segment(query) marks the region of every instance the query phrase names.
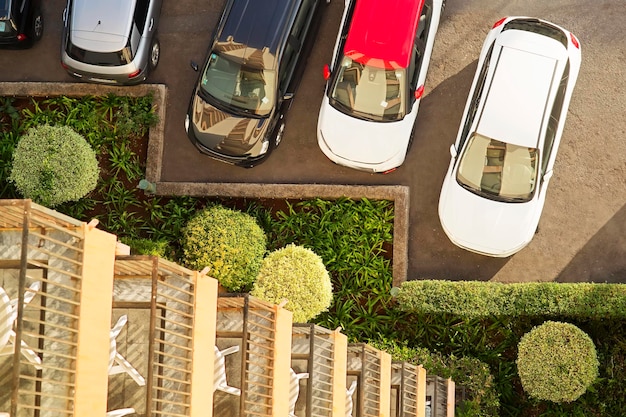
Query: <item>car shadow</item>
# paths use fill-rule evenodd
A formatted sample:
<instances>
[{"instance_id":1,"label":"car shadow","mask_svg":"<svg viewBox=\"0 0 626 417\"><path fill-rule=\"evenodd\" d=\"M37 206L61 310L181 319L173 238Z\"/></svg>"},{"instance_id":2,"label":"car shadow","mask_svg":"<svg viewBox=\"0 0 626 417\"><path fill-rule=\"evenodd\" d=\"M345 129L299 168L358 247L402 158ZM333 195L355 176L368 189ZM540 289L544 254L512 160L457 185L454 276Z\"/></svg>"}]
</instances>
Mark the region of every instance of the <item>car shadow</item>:
<instances>
[{"instance_id":1,"label":"car shadow","mask_svg":"<svg viewBox=\"0 0 626 417\"><path fill-rule=\"evenodd\" d=\"M438 204L441 188L450 160L449 148L456 138L465 105L477 64L477 59L453 76L446 79L424 97L419 110L413 145L403 166L398 170L406 184L411 186L410 195L410 220L409 264L408 279L490 280L506 263L507 259L493 258L476 254L459 248L450 242L441 227L438 214Z\"/></svg>"},{"instance_id":2,"label":"car shadow","mask_svg":"<svg viewBox=\"0 0 626 417\"><path fill-rule=\"evenodd\" d=\"M585 245L568 264L557 277L556 282L593 282L626 283L626 203L616 213Z\"/></svg>"}]
</instances>

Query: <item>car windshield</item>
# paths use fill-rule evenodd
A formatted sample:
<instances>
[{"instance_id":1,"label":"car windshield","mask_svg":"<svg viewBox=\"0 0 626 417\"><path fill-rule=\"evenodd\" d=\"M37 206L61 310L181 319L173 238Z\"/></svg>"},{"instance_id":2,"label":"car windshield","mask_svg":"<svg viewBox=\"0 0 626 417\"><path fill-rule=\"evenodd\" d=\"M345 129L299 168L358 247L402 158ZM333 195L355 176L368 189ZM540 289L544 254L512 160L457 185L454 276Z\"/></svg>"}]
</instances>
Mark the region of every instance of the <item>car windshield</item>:
<instances>
[{"instance_id":1,"label":"car windshield","mask_svg":"<svg viewBox=\"0 0 626 417\"><path fill-rule=\"evenodd\" d=\"M456 181L465 188L477 194L494 200L510 202L523 202L531 199L535 189L537 173L537 149L514 145L493 139L474 133L468 142L460 158Z\"/></svg>"},{"instance_id":2,"label":"car windshield","mask_svg":"<svg viewBox=\"0 0 626 417\"><path fill-rule=\"evenodd\" d=\"M392 121L402 119L406 113L406 78L404 69L387 69L357 62L348 57L344 56L330 91L330 104L343 113L362 119L378 121Z\"/></svg>"},{"instance_id":3,"label":"car windshield","mask_svg":"<svg viewBox=\"0 0 626 417\"><path fill-rule=\"evenodd\" d=\"M275 71L265 69L263 64L250 59L244 64L224 54L211 53L205 72L202 77L201 88L209 95L223 104L228 108L234 108L245 113L250 113L260 116L265 116L269 114L274 106L276 79Z\"/></svg>"}]
</instances>

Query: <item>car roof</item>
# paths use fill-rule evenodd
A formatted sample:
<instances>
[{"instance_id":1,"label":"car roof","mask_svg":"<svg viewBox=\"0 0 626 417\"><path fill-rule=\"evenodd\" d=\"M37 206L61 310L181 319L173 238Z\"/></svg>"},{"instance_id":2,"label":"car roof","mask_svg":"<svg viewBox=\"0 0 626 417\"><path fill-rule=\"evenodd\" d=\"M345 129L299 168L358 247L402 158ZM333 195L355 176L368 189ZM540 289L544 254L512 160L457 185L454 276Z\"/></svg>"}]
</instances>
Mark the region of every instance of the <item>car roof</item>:
<instances>
[{"instance_id":1,"label":"car roof","mask_svg":"<svg viewBox=\"0 0 626 417\"><path fill-rule=\"evenodd\" d=\"M275 56L282 40L288 23L293 12L294 5L300 2L299 0L235 0L232 5L221 31L218 36L217 42L222 45L228 42L250 50L243 50L238 53L242 56L258 55L258 51L263 51L264 55L270 54ZM272 68L276 66L276 62L271 62Z\"/></svg>"},{"instance_id":2,"label":"car roof","mask_svg":"<svg viewBox=\"0 0 626 417\"><path fill-rule=\"evenodd\" d=\"M73 4L70 29L72 43L85 50L101 52L113 52L121 50L126 46L132 25L136 0L108 0L104 1L96 0L75 0Z\"/></svg>"},{"instance_id":3,"label":"car roof","mask_svg":"<svg viewBox=\"0 0 626 417\"><path fill-rule=\"evenodd\" d=\"M537 147L544 116L550 93L558 61L556 58L524 50L506 46L501 47L499 57L491 57L492 61L497 60L492 80L476 131L485 136L520 146Z\"/></svg>"},{"instance_id":4,"label":"car roof","mask_svg":"<svg viewBox=\"0 0 626 417\"><path fill-rule=\"evenodd\" d=\"M343 54L358 62L382 68L407 68L411 58L413 43L419 21L419 17L425 0L357 0Z\"/></svg>"}]
</instances>

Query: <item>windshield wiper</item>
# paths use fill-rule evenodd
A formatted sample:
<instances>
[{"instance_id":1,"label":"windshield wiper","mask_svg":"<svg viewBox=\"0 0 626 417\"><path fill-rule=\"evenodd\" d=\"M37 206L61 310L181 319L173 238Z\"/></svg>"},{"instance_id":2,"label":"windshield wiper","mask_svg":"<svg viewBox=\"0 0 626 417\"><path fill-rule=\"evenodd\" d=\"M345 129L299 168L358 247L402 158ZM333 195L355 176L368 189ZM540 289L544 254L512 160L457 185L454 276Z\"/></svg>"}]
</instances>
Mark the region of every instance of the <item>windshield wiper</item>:
<instances>
[{"instance_id":1,"label":"windshield wiper","mask_svg":"<svg viewBox=\"0 0 626 417\"><path fill-rule=\"evenodd\" d=\"M460 185L467 190L476 194L481 195L483 194L482 190L479 188L472 187L472 186L463 182L457 180L458 184Z\"/></svg>"}]
</instances>

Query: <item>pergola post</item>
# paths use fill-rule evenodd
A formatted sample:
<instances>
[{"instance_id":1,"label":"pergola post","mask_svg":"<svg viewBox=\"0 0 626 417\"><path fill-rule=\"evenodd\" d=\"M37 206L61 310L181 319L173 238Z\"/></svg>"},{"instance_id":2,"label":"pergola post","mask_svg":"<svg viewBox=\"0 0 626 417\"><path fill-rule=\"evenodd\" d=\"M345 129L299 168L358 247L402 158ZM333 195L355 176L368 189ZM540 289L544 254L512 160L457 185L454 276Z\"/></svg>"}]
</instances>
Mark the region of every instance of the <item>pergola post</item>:
<instances>
[{"instance_id":1,"label":"pergola post","mask_svg":"<svg viewBox=\"0 0 626 417\"><path fill-rule=\"evenodd\" d=\"M115 259L116 237L84 223L83 267L82 271L81 294L79 314L74 400L74 416L102 416L106 414L107 406L108 369L110 346L109 334L111 325L113 280Z\"/></svg>"},{"instance_id":2,"label":"pergola post","mask_svg":"<svg viewBox=\"0 0 626 417\"><path fill-rule=\"evenodd\" d=\"M191 417L207 416L207 410L213 410L214 358L214 348L216 337L217 297L218 284L216 280L207 276L202 273L196 272L194 278L195 283L194 316L192 335L193 342L191 379L190 412Z\"/></svg>"}]
</instances>

